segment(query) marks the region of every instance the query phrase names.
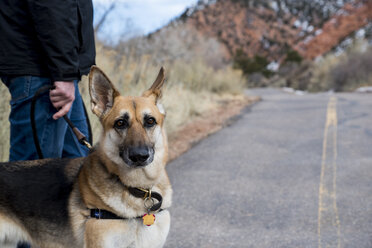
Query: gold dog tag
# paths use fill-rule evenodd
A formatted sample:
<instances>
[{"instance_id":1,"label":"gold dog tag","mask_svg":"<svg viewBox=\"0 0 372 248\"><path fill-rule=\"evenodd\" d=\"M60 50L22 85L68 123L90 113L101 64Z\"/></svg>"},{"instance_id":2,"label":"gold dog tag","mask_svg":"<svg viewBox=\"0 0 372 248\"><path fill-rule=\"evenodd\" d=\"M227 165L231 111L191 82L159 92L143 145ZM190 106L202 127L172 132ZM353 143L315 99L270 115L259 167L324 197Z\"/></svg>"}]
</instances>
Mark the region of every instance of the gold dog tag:
<instances>
[{"instance_id":1,"label":"gold dog tag","mask_svg":"<svg viewBox=\"0 0 372 248\"><path fill-rule=\"evenodd\" d=\"M155 215L153 214L145 214L142 218L143 220L143 224L149 226L153 225L155 221Z\"/></svg>"}]
</instances>

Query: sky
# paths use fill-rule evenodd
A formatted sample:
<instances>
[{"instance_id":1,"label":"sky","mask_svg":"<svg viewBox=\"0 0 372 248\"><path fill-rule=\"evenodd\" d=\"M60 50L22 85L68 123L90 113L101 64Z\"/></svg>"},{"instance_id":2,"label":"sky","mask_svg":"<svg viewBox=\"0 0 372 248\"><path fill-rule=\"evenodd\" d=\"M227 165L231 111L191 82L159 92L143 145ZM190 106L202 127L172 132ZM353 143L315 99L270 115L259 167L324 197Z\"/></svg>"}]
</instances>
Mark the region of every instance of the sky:
<instances>
[{"instance_id":1,"label":"sky","mask_svg":"<svg viewBox=\"0 0 372 248\"><path fill-rule=\"evenodd\" d=\"M180 15L187 7L191 6L197 2L197 0L93 0L95 17L95 24L100 20L100 18L113 2L115 2L115 7L113 10L108 16L98 35L99 39L104 40L109 43L115 43L122 39L132 37L135 35L146 34L155 30L167 24L172 19Z\"/></svg>"}]
</instances>

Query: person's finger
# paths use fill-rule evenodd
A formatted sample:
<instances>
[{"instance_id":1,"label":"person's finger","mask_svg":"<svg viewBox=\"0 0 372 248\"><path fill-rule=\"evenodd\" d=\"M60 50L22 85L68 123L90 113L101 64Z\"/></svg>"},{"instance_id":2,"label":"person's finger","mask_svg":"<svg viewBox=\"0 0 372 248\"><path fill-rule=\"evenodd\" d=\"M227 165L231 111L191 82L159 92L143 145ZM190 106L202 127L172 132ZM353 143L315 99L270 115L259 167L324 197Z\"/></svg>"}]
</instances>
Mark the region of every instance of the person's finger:
<instances>
[{"instance_id":1,"label":"person's finger","mask_svg":"<svg viewBox=\"0 0 372 248\"><path fill-rule=\"evenodd\" d=\"M61 96L52 96L54 97L50 97L50 99L52 103L56 103L60 101L66 101L66 98Z\"/></svg>"},{"instance_id":2,"label":"person's finger","mask_svg":"<svg viewBox=\"0 0 372 248\"><path fill-rule=\"evenodd\" d=\"M51 91L50 92L50 97L63 97L68 98L72 100L73 100L75 96L69 92L64 91L60 90L56 90L58 89Z\"/></svg>"},{"instance_id":3,"label":"person's finger","mask_svg":"<svg viewBox=\"0 0 372 248\"><path fill-rule=\"evenodd\" d=\"M56 88L56 89L50 91L50 95L51 97L54 96L62 96L66 95L65 92L60 89Z\"/></svg>"},{"instance_id":4,"label":"person's finger","mask_svg":"<svg viewBox=\"0 0 372 248\"><path fill-rule=\"evenodd\" d=\"M61 100L63 101L52 102L52 106L53 104L54 108L59 109L66 105L67 104L68 104L72 101L66 100Z\"/></svg>"},{"instance_id":5,"label":"person's finger","mask_svg":"<svg viewBox=\"0 0 372 248\"><path fill-rule=\"evenodd\" d=\"M57 109L61 107L65 104L69 102L73 102L75 100L75 96L74 95L70 95L60 94L62 95L56 94L52 95L51 93L50 98L50 100L55 108L57 108Z\"/></svg>"},{"instance_id":6,"label":"person's finger","mask_svg":"<svg viewBox=\"0 0 372 248\"><path fill-rule=\"evenodd\" d=\"M57 120L58 119L62 117L68 113L71 107L72 103L67 103L69 104L65 104L58 112L53 115L53 119Z\"/></svg>"},{"instance_id":7,"label":"person's finger","mask_svg":"<svg viewBox=\"0 0 372 248\"><path fill-rule=\"evenodd\" d=\"M73 102L74 100L74 98L72 97L65 97L60 96L56 97L50 97L50 101L53 103L62 102Z\"/></svg>"}]
</instances>

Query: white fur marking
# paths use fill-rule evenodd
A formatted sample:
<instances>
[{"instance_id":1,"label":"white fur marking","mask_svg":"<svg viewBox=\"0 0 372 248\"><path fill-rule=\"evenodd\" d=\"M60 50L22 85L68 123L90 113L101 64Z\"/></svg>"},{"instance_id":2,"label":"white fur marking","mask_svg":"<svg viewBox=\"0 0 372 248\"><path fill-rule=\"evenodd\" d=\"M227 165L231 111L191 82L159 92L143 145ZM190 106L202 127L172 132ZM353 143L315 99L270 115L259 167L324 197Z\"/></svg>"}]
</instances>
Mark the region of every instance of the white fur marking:
<instances>
[{"instance_id":1,"label":"white fur marking","mask_svg":"<svg viewBox=\"0 0 372 248\"><path fill-rule=\"evenodd\" d=\"M11 222L7 221L3 218L1 218L0 221L0 247L10 247L14 248L18 242L19 241L25 241L30 240L30 238L28 234L23 231L20 227Z\"/></svg>"},{"instance_id":2,"label":"white fur marking","mask_svg":"<svg viewBox=\"0 0 372 248\"><path fill-rule=\"evenodd\" d=\"M164 115L166 114L165 110L162 104L161 103L157 103L157 105L156 105L159 110L160 113Z\"/></svg>"},{"instance_id":3,"label":"white fur marking","mask_svg":"<svg viewBox=\"0 0 372 248\"><path fill-rule=\"evenodd\" d=\"M103 142L103 148L107 156L114 162L119 165L123 165L127 166L122 159L119 154L119 150L118 146L120 143L122 138L118 135L114 129L112 129L107 132Z\"/></svg>"}]
</instances>

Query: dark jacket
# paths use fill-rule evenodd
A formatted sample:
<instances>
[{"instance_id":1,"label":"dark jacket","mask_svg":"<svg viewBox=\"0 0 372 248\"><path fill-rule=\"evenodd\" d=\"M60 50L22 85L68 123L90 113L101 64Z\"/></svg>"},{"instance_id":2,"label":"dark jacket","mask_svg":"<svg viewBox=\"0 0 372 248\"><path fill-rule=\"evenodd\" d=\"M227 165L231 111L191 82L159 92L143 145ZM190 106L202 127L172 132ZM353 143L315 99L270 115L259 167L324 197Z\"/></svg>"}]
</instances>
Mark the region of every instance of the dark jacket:
<instances>
[{"instance_id":1,"label":"dark jacket","mask_svg":"<svg viewBox=\"0 0 372 248\"><path fill-rule=\"evenodd\" d=\"M91 65L95 64L95 50L93 24L93 11L92 0L0 0L0 76L22 76L27 75L44 77L48 77L55 81L68 81L78 79L83 75L89 73Z\"/></svg>"}]
</instances>

